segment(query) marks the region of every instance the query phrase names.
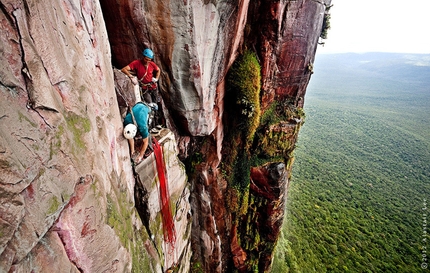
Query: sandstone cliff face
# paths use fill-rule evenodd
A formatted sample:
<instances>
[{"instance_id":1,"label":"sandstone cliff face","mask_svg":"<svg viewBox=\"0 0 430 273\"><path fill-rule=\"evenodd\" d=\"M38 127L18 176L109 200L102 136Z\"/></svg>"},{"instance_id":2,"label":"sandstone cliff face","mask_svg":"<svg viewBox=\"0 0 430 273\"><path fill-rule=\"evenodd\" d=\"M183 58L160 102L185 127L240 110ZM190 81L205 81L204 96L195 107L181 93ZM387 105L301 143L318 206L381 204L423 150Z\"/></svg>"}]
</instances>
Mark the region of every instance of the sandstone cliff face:
<instances>
[{"instance_id":1,"label":"sandstone cliff face","mask_svg":"<svg viewBox=\"0 0 430 273\"><path fill-rule=\"evenodd\" d=\"M282 162L256 167L250 171L252 181L241 214L229 208L230 186L222 171L224 135L236 128L224 128L223 118L233 113L224 107L226 92L226 75L236 58L247 48L257 53L261 68L261 104L264 112L276 101L300 108L309 79L325 9L331 0L269 1L145 1L52 1L1 1L0 17L0 60L0 128L0 272L46 272L54 266L65 272L161 272L170 268L178 272L227 272L257 270L263 272L270 270L271 256L283 217L283 207L291 164L290 157L301 121L296 118L266 128L269 135L277 135L282 143L288 143ZM111 67L121 68L139 56L144 47L151 47L155 53L155 60L162 70L160 85L168 128L172 131L163 142L170 182L171 206L174 211L176 239L173 252L164 245L161 228L156 178L150 167L153 161L149 158L135 169L130 162L127 142L122 136L122 120L115 87L129 83ZM258 241L249 241L249 234L254 234ZM176 154L187 166L176 160ZM264 143L275 141L269 137Z\"/></svg>"},{"instance_id":2,"label":"sandstone cliff face","mask_svg":"<svg viewBox=\"0 0 430 273\"><path fill-rule=\"evenodd\" d=\"M100 272L114 269L127 271L131 269L131 259L130 252L115 231L106 224L107 198L111 197L114 203L118 203L117 195L122 195L122 204L130 210L134 207L132 198L133 186L132 170L128 160L127 144L119 138L122 126L115 95L112 88L114 83L110 60L110 50L101 10L97 2L82 3L70 1L1 1L1 8L1 59L1 118L0 122L1 164L0 178L1 184L1 222L0 271L45 272L55 263L66 271ZM130 218L136 218L135 213L130 213Z\"/></svg>"}]
</instances>

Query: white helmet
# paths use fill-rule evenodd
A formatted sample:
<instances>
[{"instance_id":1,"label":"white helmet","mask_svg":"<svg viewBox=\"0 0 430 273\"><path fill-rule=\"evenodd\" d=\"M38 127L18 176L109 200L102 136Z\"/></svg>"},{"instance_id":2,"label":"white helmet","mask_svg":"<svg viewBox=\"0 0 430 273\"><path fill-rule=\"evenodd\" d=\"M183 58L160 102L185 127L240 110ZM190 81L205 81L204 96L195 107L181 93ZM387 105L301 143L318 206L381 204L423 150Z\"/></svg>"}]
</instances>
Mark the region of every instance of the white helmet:
<instances>
[{"instance_id":1,"label":"white helmet","mask_svg":"<svg viewBox=\"0 0 430 273\"><path fill-rule=\"evenodd\" d=\"M137 130L137 129L136 125L132 124L129 124L125 126L123 134L126 139L132 139L136 136Z\"/></svg>"}]
</instances>

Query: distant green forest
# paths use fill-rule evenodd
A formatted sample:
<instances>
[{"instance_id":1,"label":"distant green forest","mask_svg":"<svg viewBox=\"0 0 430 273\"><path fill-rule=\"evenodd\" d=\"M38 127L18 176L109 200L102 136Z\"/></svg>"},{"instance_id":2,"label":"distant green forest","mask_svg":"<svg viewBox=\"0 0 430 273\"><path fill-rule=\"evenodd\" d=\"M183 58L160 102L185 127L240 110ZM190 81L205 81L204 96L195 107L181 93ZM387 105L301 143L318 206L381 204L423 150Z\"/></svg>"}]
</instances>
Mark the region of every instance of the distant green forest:
<instances>
[{"instance_id":1,"label":"distant green forest","mask_svg":"<svg viewBox=\"0 0 430 273\"><path fill-rule=\"evenodd\" d=\"M422 272L428 263L427 256L430 250L430 240L426 241L427 222L430 218L430 170L430 55L376 54L350 54L318 55L314 65L315 71L308 88L305 103L306 121L300 132L289 190L283 232L277 246L272 272L276 273L299 272Z\"/></svg>"}]
</instances>

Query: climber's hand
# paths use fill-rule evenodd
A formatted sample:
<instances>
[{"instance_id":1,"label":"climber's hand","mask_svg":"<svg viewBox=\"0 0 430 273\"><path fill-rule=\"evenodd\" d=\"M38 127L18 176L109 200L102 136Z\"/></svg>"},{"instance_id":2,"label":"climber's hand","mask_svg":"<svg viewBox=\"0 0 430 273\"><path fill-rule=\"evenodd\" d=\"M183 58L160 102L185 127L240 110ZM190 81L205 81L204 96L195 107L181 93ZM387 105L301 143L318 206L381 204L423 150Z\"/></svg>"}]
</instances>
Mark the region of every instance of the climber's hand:
<instances>
[{"instance_id":1,"label":"climber's hand","mask_svg":"<svg viewBox=\"0 0 430 273\"><path fill-rule=\"evenodd\" d=\"M134 85L138 85L138 81L136 77L132 77L131 80Z\"/></svg>"},{"instance_id":2,"label":"climber's hand","mask_svg":"<svg viewBox=\"0 0 430 273\"><path fill-rule=\"evenodd\" d=\"M153 83L155 83L159 80L153 77L152 80Z\"/></svg>"}]
</instances>

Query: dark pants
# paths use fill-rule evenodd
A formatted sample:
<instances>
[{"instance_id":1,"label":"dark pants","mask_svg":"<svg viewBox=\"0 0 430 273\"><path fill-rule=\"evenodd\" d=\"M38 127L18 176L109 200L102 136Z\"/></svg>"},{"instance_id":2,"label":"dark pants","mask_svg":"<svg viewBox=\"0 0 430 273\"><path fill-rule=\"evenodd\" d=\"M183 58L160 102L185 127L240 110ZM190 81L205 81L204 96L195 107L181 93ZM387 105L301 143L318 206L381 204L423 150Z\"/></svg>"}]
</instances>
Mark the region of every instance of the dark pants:
<instances>
[{"instance_id":1,"label":"dark pants","mask_svg":"<svg viewBox=\"0 0 430 273\"><path fill-rule=\"evenodd\" d=\"M160 113L161 113L161 105L162 107L161 100L161 94L160 96L158 89L158 85L157 88L153 89L143 89L146 87L141 87L141 98L144 102L149 103L156 103L158 106L158 111L154 111L154 116L152 120L151 124L149 124L150 129L154 128L157 124L158 125L164 124L163 119L163 118Z\"/></svg>"},{"instance_id":2,"label":"dark pants","mask_svg":"<svg viewBox=\"0 0 430 273\"><path fill-rule=\"evenodd\" d=\"M157 103L161 102L161 98L158 91L158 88L152 89L145 89L145 87L142 87L141 90L141 99L147 103L151 103L153 102L159 104Z\"/></svg>"}]
</instances>

